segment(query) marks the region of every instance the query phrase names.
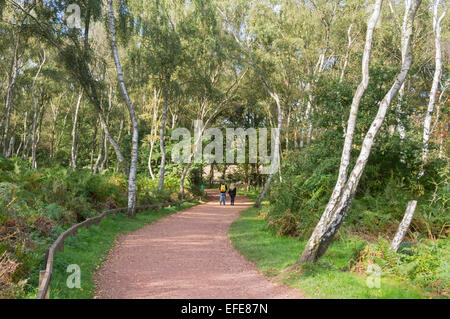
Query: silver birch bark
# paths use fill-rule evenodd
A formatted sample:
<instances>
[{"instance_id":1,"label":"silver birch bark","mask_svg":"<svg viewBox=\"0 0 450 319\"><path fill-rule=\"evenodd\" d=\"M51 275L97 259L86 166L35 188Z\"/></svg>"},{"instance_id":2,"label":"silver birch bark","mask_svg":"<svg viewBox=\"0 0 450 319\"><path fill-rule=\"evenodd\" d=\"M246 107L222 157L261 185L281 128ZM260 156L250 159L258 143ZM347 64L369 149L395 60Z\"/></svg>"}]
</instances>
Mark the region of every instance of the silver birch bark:
<instances>
[{"instance_id":1,"label":"silver birch bark","mask_svg":"<svg viewBox=\"0 0 450 319\"><path fill-rule=\"evenodd\" d=\"M324 227L326 222L330 219L330 215L333 208L336 204L343 191L347 177L348 169L350 162L350 158L359 106L364 93L368 87L369 81L369 70L370 58L372 47L373 35L375 27L379 19L382 4L382 0L376 0L374 7L373 12L368 21L365 44L362 61L362 80L358 86L352 101L349 118L348 119L343 149L341 157L341 162L337 180L330 199L320 220L316 227L317 231L314 231L309 241L305 250L313 251L315 245L322 233L317 227Z\"/></svg>"},{"instance_id":2,"label":"silver birch bark","mask_svg":"<svg viewBox=\"0 0 450 319\"><path fill-rule=\"evenodd\" d=\"M161 157L160 172L159 177L158 190L160 191L163 189L164 185L165 163L166 165L166 153L164 143L164 137L167 115L167 104L168 94L167 90L168 80L170 78L167 74L167 78L163 92L164 98L163 107L163 111L160 130L160 143Z\"/></svg>"},{"instance_id":3,"label":"silver birch bark","mask_svg":"<svg viewBox=\"0 0 450 319\"><path fill-rule=\"evenodd\" d=\"M26 111L25 114L24 122L23 135L22 139L23 149L22 158L26 157L25 156L27 140L28 140L27 136L28 130L27 126L28 122L28 111ZM19 154L20 148L18 148L16 155L17 157Z\"/></svg>"},{"instance_id":4,"label":"silver birch bark","mask_svg":"<svg viewBox=\"0 0 450 319\"><path fill-rule=\"evenodd\" d=\"M76 106L75 111L73 123L72 132L72 139L71 152L72 168L75 169L77 168L77 163L76 144L76 140L77 136L76 135L78 119L78 115L81 102L83 93L81 92L80 92Z\"/></svg>"},{"instance_id":5,"label":"silver birch bark","mask_svg":"<svg viewBox=\"0 0 450 319\"><path fill-rule=\"evenodd\" d=\"M32 125L32 166L33 169L37 169L37 166L36 153L38 137L37 132L38 126L37 128L40 109L40 108L38 104L38 98L36 97L35 88L37 79L39 76L41 72L43 66L46 61L46 54L44 49L43 53L42 60L39 65L38 70L34 78L31 90L34 104L33 120Z\"/></svg>"},{"instance_id":6,"label":"silver birch bark","mask_svg":"<svg viewBox=\"0 0 450 319\"><path fill-rule=\"evenodd\" d=\"M70 112L70 109L69 109L64 117L63 121L63 125L59 134L59 136L57 133L57 140L54 153L56 154L57 153L62 141L62 139L65 129L67 121L67 118Z\"/></svg>"},{"instance_id":7,"label":"silver birch bark","mask_svg":"<svg viewBox=\"0 0 450 319\"><path fill-rule=\"evenodd\" d=\"M105 133L102 131L100 138L99 149L97 158L94 165L93 172L95 174L99 172L100 168L99 168L103 153L104 144L103 142L105 137Z\"/></svg>"},{"instance_id":8,"label":"silver birch bark","mask_svg":"<svg viewBox=\"0 0 450 319\"><path fill-rule=\"evenodd\" d=\"M28 115L28 111L25 112L25 113L23 129L23 133L20 144L19 145L16 151L16 157L18 157L21 149L24 144L26 139L27 125Z\"/></svg>"},{"instance_id":9,"label":"silver birch bark","mask_svg":"<svg viewBox=\"0 0 450 319\"><path fill-rule=\"evenodd\" d=\"M401 121L401 118L403 114L403 106L402 106L404 94L404 89L405 83L403 83L400 88L398 95L398 102L396 108L397 116L396 120L397 124L396 129L399 134L401 140L403 141L406 137L406 131L404 126ZM403 63L405 56L406 52L405 51L406 48L403 43L404 39L402 37L401 42L402 40L401 49L401 62ZM401 32L404 33L404 31L407 26L407 17L405 14L401 28ZM405 3L406 6L410 6L410 1L412 0L406 0ZM391 2L389 2L390 8L394 14ZM404 161L404 157L402 153L402 159L400 160Z\"/></svg>"},{"instance_id":10,"label":"silver birch bark","mask_svg":"<svg viewBox=\"0 0 450 319\"><path fill-rule=\"evenodd\" d=\"M120 142L122 135L123 128L124 122L123 118L120 123L119 132L117 140L117 143L121 143ZM117 162L116 165L115 171L117 172L119 168L119 162Z\"/></svg>"},{"instance_id":11,"label":"silver birch bark","mask_svg":"<svg viewBox=\"0 0 450 319\"><path fill-rule=\"evenodd\" d=\"M366 134L361 147L361 150L355 165L348 178L343 180L343 186L339 187L337 195L333 194L321 218L315 228L298 262L314 262L324 254L343 221L350 207L360 179L368 159L377 134L384 120L389 107L396 96L401 86L404 81L412 63L411 45L413 32L413 23L416 11L422 0L413 0L405 7L405 14L407 18L406 28L402 32L402 45L405 46L405 58L401 66L401 70L397 76L394 83L381 102L376 116ZM381 7L381 1L377 1L374 9L374 13L369 21L376 23ZM351 131L348 126L347 135ZM346 164L341 161L341 167Z\"/></svg>"},{"instance_id":12,"label":"silver birch bark","mask_svg":"<svg viewBox=\"0 0 450 319\"><path fill-rule=\"evenodd\" d=\"M13 54L9 74L9 80L5 108L5 117L4 119L5 123L4 134L2 138L3 148L3 154L7 155L7 149L8 145L7 141L9 133L10 119L14 89L16 83L18 67L18 58L19 36L16 37Z\"/></svg>"},{"instance_id":13,"label":"silver birch bark","mask_svg":"<svg viewBox=\"0 0 450 319\"><path fill-rule=\"evenodd\" d=\"M391 244L391 249L392 249L396 252L397 252L400 245L403 240L406 233L411 223L416 208L417 202L416 200L412 200L414 201L409 201L403 218L395 235Z\"/></svg>"},{"instance_id":14,"label":"silver birch bark","mask_svg":"<svg viewBox=\"0 0 450 319\"><path fill-rule=\"evenodd\" d=\"M51 142L50 140L50 158L53 159L54 155L55 142L56 128L58 113L58 106L53 103L51 103L52 119Z\"/></svg>"},{"instance_id":15,"label":"silver birch bark","mask_svg":"<svg viewBox=\"0 0 450 319\"><path fill-rule=\"evenodd\" d=\"M351 34L353 26L354 21L352 21L349 26L349 27L347 31L347 46L346 53L345 55L343 64L340 75L339 80L340 84L343 81L346 69L347 69L348 63L350 56L351 51L353 44L356 39L357 34L352 38ZM359 33L360 32L356 33L359 34Z\"/></svg>"},{"instance_id":16,"label":"silver birch bark","mask_svg":"<svg viewBox=\"0 0 450 319\"><path fill-rule=\"evenodd\" d=\"M422 160L423 164L426 164L428 156L429 148L429 140L431 136L431 126L433 113L436 101L436 96L441 76L442 70L442 61L441 38L441 27L440 25L446 13L445 10L439 18L438 15L439 0L435 0L433 6L433 30L435 38L435 68L432 85L429 96L429 101L424 121L424 126L422 142L423 142L422 156ZM420 176L425 172L421 171Z\"/></svg>"},{"instance_id":17,"label":"silver birch bark","mask_svg":"<svg viewBox=\"0 0 450 319\"><path fill-rule=\"evenodd\" d=\"M351 34L353 26L354 20L350 23L348 30L347 31L347 48L346 53L344 58L344 62L342 67L339 79L339 83L342 83L344 78L345 73L347 68L350 55L353 44L359 32L352 38ZM344 110L342 110L341 124L343 129L343 135L345 139L346 133L346 128L344 116Z\"/></svg>"},{"instance_id":18,"label":"silver birch bark","mask_svg":"<svg viewBox=\"0 0 450 319\"><path fill-rule=\"evenodd\" d=\"M118 53L115 33L114 20L114 15L112 3L112 0L108 0L109 12L109 27L111 43L117 74L119 85L127 106L132 124L133 129L132 140L131 159L129 172L128 195L128 212L131 216L135 216L136 196L136 174L138 151L138 125L133 105L130 99L124 82L122 69Z\"/></svg>"},{"instance_id":19,"label":"silver birch bark","mask_svg":"<svg viewBox=\"0 0 450 319\"><path fill-rule=\"evenodd\" d=\"M96 147L96 143L98 128L98 124L99 122L97 118L96 124L94 129L94 133L92 139L91 146L90 163L90 169L94 174L94 155Z\"/></svg>"},{"instance_id":20,"label":"silver birch bark","mask_svg":"<svg viewBox=\"0 0 450 319\"><path fill-rule=\"evenodd\" d=\"M263 188L257 200L254 205L254 207L260 207L261 203L264 198L266 193L268 190L271 183L273 177L279 165L279 152L281 136L282 122L282 116L283 118L282 111L280 101L278 95L270 89L264 79L259 75L260 79L263 83L264 87L271 97L275 101L277 108L278 120L275 140L274 151L272 155L272 160L269 175Z\"/></svg>"},{"instance_id":21,"label":"silver birch bark","mask_svg":"<svg viewBox=\"0 0 450 319\"><path fill-rule=\"evenodd\" d=\"M104 154L102 162L100 167L102 171L107 167L109 159L109 151L108 138L105 136L103 141L104 145ZM109 122L112 106L112 94L113 92L112 87L112 83L110 83L110 87L108 97L108 106L106 119L106 123L109 127Z\"/></svg>"},{"instance_id":22,"label":"silver birch bark","mask_svg":"<svg viewBox=\"0 0 450 319\"><path fill-rule=\"evenodd\" d=\"M152 126L150 134L150 148L147 165L148 165L148 169L152 180L155 180L155 176L153 172L152 165L152 158L153 150L155 142L156 135L158 128L157 119L159 92L158 94L156 88L154 88L153 109L153 113Z\"/></svg>"}]
</instances>

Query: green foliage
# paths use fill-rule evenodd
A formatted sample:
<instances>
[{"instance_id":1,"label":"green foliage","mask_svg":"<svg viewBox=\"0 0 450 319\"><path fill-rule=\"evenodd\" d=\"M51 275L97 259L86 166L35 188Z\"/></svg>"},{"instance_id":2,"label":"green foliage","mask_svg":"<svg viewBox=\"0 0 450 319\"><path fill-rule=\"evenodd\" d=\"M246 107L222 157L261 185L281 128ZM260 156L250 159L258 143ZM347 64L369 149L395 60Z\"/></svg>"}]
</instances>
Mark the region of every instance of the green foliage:
<instances>
[{"instance_id":1,"label":"green foliage","mask_svg":"<svg viewBox=\"0 0 450 319\"><path fill-rule=\"evenodd\" d=\"M77 237L70 237L66 240L64 252L58 252L55 256L55 261L50 298L93 298L95 286L93 278L96 270L98 270L102 263L105 259L117 235L131 232L151 223L163 217L194 205L193 203L185 203L180 206L161 209L157 211L148 211L137 214L135 218L130 218L124 214L118 214L113 216L109 216L101 221L99 226L93 226L89 229L83 229L78 233ZM80 266L81 274L81 289L76 288L69 289L66 284L68 274L66 271L69 264L76 264ZM29 297L33 297L37 291L30 291Z\"/></svg>"},{"instance_id":2,"label":"green foliage","mask_svg":"<svg viewBox=\"0 0 450 319\"><path fill-rule=\"evenodd\" d=\"M95 175L87 171L76 171L58 167L48 168L38 171L30 170L27 164L19 160L8 160L0 157L0 171L3 177L0 183L0 255L6 252L7 257L19 265L12 275L12 285L20 286L26 290L33 286L33 280L22 286L17 284L25 279L29 278L43 260L43 250L62 232L73 224L95 215L105 208L114 207L123 207L126 202L126 192L117 184L117 179L122 179L121 175ZM8 290L10 295L15 293Z\"/></svg>"},{"instance_id":3,"label":"green foliage","mask_svg":"<svg viewBox=\"0 0 450 319\"><path fill-rule=\"evenodd\" d=\"M268 210L269 225L280 234L284 234L297 235L303 238L309 237L325 206L333 188L336 179L335 173L339 163L334 152L338 148L330 144L324 145L326 142L315 144L310 147L303 150L300 154L297 152L288 153L285 162L290 164L282 167L283 179L282 183L277 182L273 184L270 192L269 199L271 204ZM278 230L280 226L290 231L288 233ZM287 225L286 222L293 223L293 225ZM289 218L283 216L289 213Z\"/></svg>"},{"instance_id":4,"label":"green foliage","mask_svg":"<svg viewBox=\"0 0 450 319\"><path fill-rule=\"evenodd\" d=\"M424 240L412 245L402 244L397 254L390 248L390 244L386 240L382 239L374 243L368 244L365 249L361 251L358 261L352 270L360 271L366 269L369 264L375 264L382 268L383 273L395 276L402 280L409 281L416 285L425 288L430 292L437 295L450 297L450 279L449 275L450 267L450 242L448 237L443 239L435 241L429 240Z\"/></svg>"},{"instance_id":5,"label":"green foliage","mask_svg":"<svg viewBox=\"0 0 450 319\"><path fill-rule=\"evenodd\" d=\"M343 237L332 243L326 254L315 264L303 264L298 271L289 271L283 274L281 272L297 261L301 252L306 244L306 240L299 240L290 237L273 235L267 227L267 223L259 209L251 208L241 213L240 218L233 222L228 235L234 247L242 253L247 259L251 261L266 275L277 279L286 284L300 289L308 298L424 298L428 292L414 287L408 283L388 274L382 276L380 289L369 288L366 282L367 277L364 271L359 274L351 271L352 264L356 261L360 253L367 243L359 237Z\"/></svg>"},{"instance_id":6,"label":"green foliage","mask_svg":"<svg viewBox=\"0 0 450 319\"><path fill-rule=\"evenodd\" d=\"M350 211L344 223L344 230L368 235L375 239L380 235L388 237L393 235L404 214L408 201L415 198L419 200L412 226L413 239L426 237L435 238L447 235L449 228L448 221L450 217L448 200L449 196L448 180L449 166L446 162L436 160L429 166L423 178L416 178L421 169L420 162L415 161L415 148L410 148L401 154L397 144L399 140L394 138L390 143L377 143L374 147L366 169L363 175ZM285 155L285 163L282 167L283 183L274 182L269 197L271 204L268 210L268 218L270 227L279 234L287 234L304 238L309 237L326 206L336 181L339 164L340 144L330 142L340 140L337 131L330 131L323 136L321 140L302 150L290 152ZM400 159L403 153L405 160Z\"/></svg>"}]
</instances>

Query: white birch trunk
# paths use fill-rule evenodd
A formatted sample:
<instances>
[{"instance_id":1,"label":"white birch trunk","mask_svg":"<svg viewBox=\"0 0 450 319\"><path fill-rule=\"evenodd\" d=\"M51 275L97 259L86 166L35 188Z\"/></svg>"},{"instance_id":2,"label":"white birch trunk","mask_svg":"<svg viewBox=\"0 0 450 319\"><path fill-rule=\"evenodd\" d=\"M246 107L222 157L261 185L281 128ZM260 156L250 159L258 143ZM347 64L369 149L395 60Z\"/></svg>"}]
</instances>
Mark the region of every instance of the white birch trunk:
<instances>
[{"instance_id":1,"label":"white birch trunk","mask_svg":"<svg viewBox=\"0 0 450 319\"><path fill-rule=\"evenodd\" d=\"M153 172L152 165L152 158L153 150L155 142L156 135L158 128L157 120L158 98L159 93L158 95L156 88L154 88L153 109L153 115L152 126L150 136L150 149L148 159L148 169L152 180L155 180L155 176Z\"/></svg>"},{"instance_id":2,"label":"white birch trunk","mask_svg":"<svg viewBox=\"0 0 450 319\"><path fill-rule=\"evenodd\" d=\"M7 141L9 133L10 119L12 104L14 88L16 83L18 67L18 58L19 36L17 36L14 47L14 50L10 68L9 75L9 80L5 108L5 123L4 134L2 139L3 145L3 154L6 154L8 158L7 149L8 145Z\"/></svg>"},{"instance_id":3,"label":"white birch trunk","mask_svg":"<svg viewBox=\"0 0 450 319\"><path fill-rule=\"evenodd\" d=\"M44 50L43 52L42 61L40 61L39 67L37 72L34 78L31 91L32 91L32 94L34 105L33 119L32 126L32 167L33 169L37 169L37 165L36 152L38 140L37 129L40 108L38 104L38 98L36 97L35 90L36 81L40 74L43 66L46 60L46 54Z\"/></svg>"},{"instance_id":4,"label":"white birch trunk","mask_svg":"<svg viewBox=\"0 0 450 319\"><path fill-rule=\"evenodd\" d=\"M412 200L414 201L409 201L403 218L395 235L391 244L391 249L392 249L396 252L397 252L400 245L403 240L410 225L416 208L417 202L416 200Z\"/></svg>"},{"instance_id":5,"label":"white birch trunk","mask_svg":"<svg viewBox=\"0 0 450 319\"><path fill-rule=\"evenodd\" d=\"M373 12L368 22L366 36L365 44L362 61L362 80L358 86L352 101L349 118L347 124L346 132L338 176L333 192L318 225L324 225L325 221L330 218L330 212L336 203L343 190L347 177L348 169L350 162L350 158L359 107L362 97L368 86L369 82L369 72L370 56L372 48L373 33L380 16L382 0L376 0Z\"/></svg>"},{"instance_id":6,"label":"white birch trunk","mask_svg":"<svg viewBox=\"0 0 450 319\"><path fill-rule=\"evenodd\" d=\"M120 122L119 132L117 140L117 143L120 143L121 138L123 129L124 122L123 118ZM119 164L121 163L117 162L116 165L115 171L118 172L119 168Z\"/></svg>"},{"instance_id":7,"label":"white birch trunk","mask_svg":"<svg viewBox=\"0 0 450 319\"><path fill-rule=\"evenodd\" d=\"M109 28L111 41L111 45L115 62L118 80L121 91L127 105L133 129L132 139L131 160L129 173L128 194L128 212L131 216L135 216L136 198L136 174L138 151L138 125L133 105L128 95L126 87L124 82L122 69L118 53L115 33L114 20L114 15L112 3L112 0L108 0L109 12Z\"/></svg>"},{"instance_id":8,"label":"white birch trunk","mask_svg":"<svg viewBox=\"0 0 450 319\"><path fill-rule=\"evenodd\" d=\"M100 137L100 141L99 146L98 155L94 165L93 172L95 174L97 174L99 172L100 168L99 168L103 153L103 151L104 143L103 143L105 136L105 134L106 133L102 132Z\"/></svg>"},{"instance_id":9,"label":"white birch trunk","mask_svg":"<svg viewBox=\"0 0 450 319\"><path fill-rule=\"evenodd\" d=\"M71 152L72 168L75 169L77 168L77 159L76 148L76 144L77 134L76 136L77 129L78 117L79 109L81 104L82 96L82 92L80 92L76 106L75 111L73 123L72 132L72 139Z\"/></svg>"},{"instance_id":10,"label":"white birch trunk","mask_svg":"<svg viewBox=\"0 0 450 319\"><path fill-rule=\"evenodd\" d=\"M168 80L167 78L163 92L164 98L163 107L163 111L160 130L160 143L161 157L160 172L159 177L158 190L160 191L163 189L164 185L165 166L166 162L166 153L164 143L164 137L167 115L167 106L168 92L167 88L168 82L170 77L167 75Z\"/></svg>"},{"instance_id":11,"label":"white birch trunk","mask_svg":"<svg viewBox=\"0 0 450 319\"><path fill-rule=\"evenodd\" d=\"M272 164L271 162L270 172L265 184L257 200L254 205L254 207L260 207L260 206L271 183L273 177L279 165L279 152L281 136L282 122L282 116L283 118L282 111L280 101L278 95L272 91L262 77L259 75L260 78L265 88L272 98L276 102L278 117L277 115L278 120L275 140L274 151L272 158Z\"/></svg>"},{"instance_id":12,"label":"white birch trunk","mask_svg":"<svg viewBox=\"0 0 450 319\"><path fill-rule=\"evenodd\" d=\"M440 24L446 13L446 10L439 18L438 15L439 0L435 0L433 7L433 29L435 37L435 68L432 85L429 96L429 101L424 121L423 139L422 159L422 163L426 165L429 151L429 140L431 136L431 126L433 113L436 101L436 96L441 76L442 70L442 61L441 38L441 28ZM424 172L422 171L419 176L422 176Z\"/></svg>"},{"instance_id":13,"label":"white birch trunk","mask_svg":"<svg viewBox=\"0 0 450 319\"><path fill-rule=\"evenodd\" d=\"M339 188L339 193L334 197L332 196L322 216L308 242L298 263L307 262L314 262L324 254L343 221L350 207L360 179L368 159L377 134L385 118L388 109L404 81L412 63L411 45L413 32L413 23L416 11L422 0L415 0L410 2L410 6L406 6L405 13L407 17L407 26L402 32L402 43L405 47L405 59L401 66L401 70L391 88L384 97L379 106L378 112L369 129L366 134L362 144L360 153L355 165L348 178L343 180L343 186ZM377 19L373 19L379 12L381 8L381 1L377 1L370 21L376 23ZM351 131L348 127L347 134Z\"/></svg>"}]
</instances>

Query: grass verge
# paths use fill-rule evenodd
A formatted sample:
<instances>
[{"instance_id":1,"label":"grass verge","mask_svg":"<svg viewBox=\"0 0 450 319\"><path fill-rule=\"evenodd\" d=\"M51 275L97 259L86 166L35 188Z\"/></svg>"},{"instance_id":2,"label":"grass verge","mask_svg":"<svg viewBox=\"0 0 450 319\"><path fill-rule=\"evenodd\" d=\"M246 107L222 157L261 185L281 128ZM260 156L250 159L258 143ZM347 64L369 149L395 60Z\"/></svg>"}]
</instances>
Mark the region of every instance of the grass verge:
<instances>
[{"instance_id":1,"label":"grass verge","mask_svg":"<svg viewBox=\"0 0 450 319\"><path fill-rule=\"evenodd\" d=\"M269 277L279 276L284 284L301 289L305 296L311 298L329 298L338 299L349 298L353 299L360 298L390 298L394 299L407 298L426 298L426 292L385 274L381 276L380 288L369 288L366 282L368 277L350 271L351 263L357 256L360 250L365 246L366 242L359 237L341 238L332 243L326 254L316 264L304 264L298 272L280 275L281 271L296 262L306 243L290 237L277 237L267 229L265 219L259 215L259 209L249 208L241 213L241 217L232 223L228 236L232 242L233 246L258 267L263 273Z\"/></svg>"},{"instance_id":2,"label":"grass verge","mask_svg":"<svg viewBox=\"0 0 450 319\"><path fill-rule=\"evenodd\" d=\"M79 231L76 237L72 236L66 239L64 252L56 252L50 291L50 299L88 299L93 298L95 286L93 276L96 270L100 268L114 242L117 235L131 232L150 224L168 215L196 205L196 203L184 203L179 206L163 208L156 211L148 211L137 214L135 218L130 218L125 214L112 215L104 218L98 226L94 225L89 229L84 228ZM68 278L73 272L67 272L67 267L72 264L76 264L80 267L81 275L81 281L80 288L68 288L66 282ZM37 288L33 294L26 297L34 299L37 293Z\"/></svg>"}]
</instances>

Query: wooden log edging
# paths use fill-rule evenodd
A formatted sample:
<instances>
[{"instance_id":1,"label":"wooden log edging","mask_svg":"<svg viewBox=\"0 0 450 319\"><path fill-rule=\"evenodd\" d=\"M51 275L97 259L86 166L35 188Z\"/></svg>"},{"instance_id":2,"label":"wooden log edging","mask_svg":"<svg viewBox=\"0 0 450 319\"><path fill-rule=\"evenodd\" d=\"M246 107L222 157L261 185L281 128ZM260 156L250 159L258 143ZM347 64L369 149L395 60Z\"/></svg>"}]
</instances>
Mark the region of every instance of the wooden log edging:
<instances>
[{"instance_id":1,"label":"wooden log edging","mask_svg":"<svg viewBox=\"0 0 450 319\"><path fill-rule=\"evenodd\" d=\"M53 244L45 250L45 263L46 267L45 270L40 271L39 287L36 299L49 299L49 289L52 276L54 257L55 252L58 250L64 250L64 240L71 235L76 235L79 229L85 227L89 228L94 223L98 225L102 219L108 215L128 211L127 207L123 208L118 208L104 211L103 213L97 216L87 219L80 223L74 225L64 232L60 234ZM137 212L148 209L179 205L189 200L183 200L181 201L139 206L135 208Z\"/></svg>"}]
</instances>

